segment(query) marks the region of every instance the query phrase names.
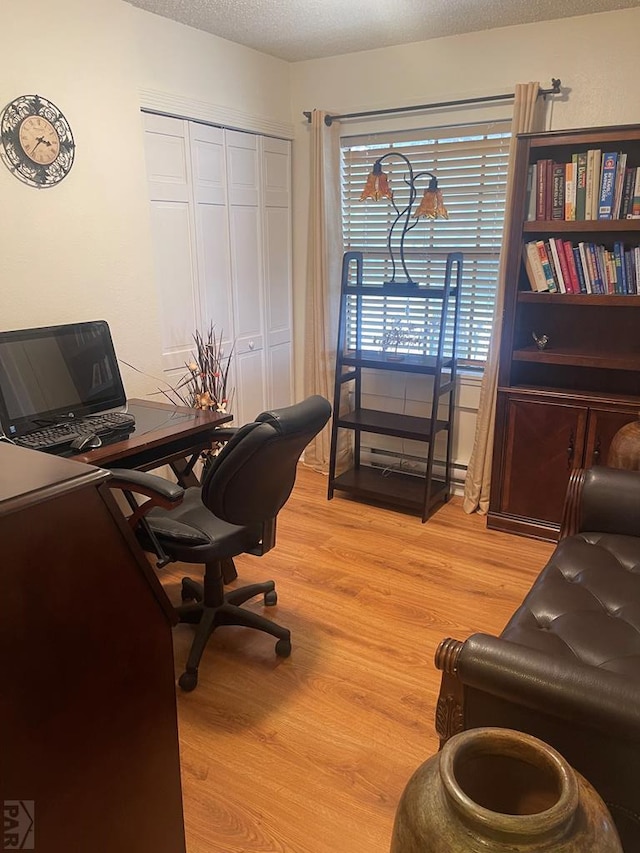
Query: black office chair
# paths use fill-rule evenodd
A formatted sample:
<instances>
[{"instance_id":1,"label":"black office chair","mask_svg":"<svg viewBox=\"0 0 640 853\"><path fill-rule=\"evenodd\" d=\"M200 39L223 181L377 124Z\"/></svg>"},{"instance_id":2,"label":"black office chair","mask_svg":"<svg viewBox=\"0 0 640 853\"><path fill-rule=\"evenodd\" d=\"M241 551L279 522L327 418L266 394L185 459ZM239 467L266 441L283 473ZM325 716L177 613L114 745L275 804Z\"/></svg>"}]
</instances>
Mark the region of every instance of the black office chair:
<instances>
[{"instance_id":1,"label":"black office chair","mask_svg":"<svg viewBox=\"0 0 640 853\"><path fill-rule=\"evenodd\" d=\"M330 403L321 396L313 396L292 406L262 413L253 422L234 430L221 430L224 437L229 439L205 473L201 487L184 488L154 475L137 471L113 470L112 487L123 490L133 510L129 521L144 549L157 555L159 567L175 560L205 564L203 586L185 577L182 582L182 606L176 608L179 621L198 625L185 669L179 680L182 689L189 692L197 686L199 663L211 633L220 625L237 625L259 629L278 638L275 649L277 656L286 657L291 653L290 631L253 612L240 608L241 604L262 593L265 605L274 605L277 601L274 581L258 583L224 593L223 565L235 556L246 553L262 556L275 545L276 516L290 496L295 481L297 464L305 447L326 424L331 413ZM144 494L150 499L138 507L134 494Z\"/></svg>"}]
</instances>

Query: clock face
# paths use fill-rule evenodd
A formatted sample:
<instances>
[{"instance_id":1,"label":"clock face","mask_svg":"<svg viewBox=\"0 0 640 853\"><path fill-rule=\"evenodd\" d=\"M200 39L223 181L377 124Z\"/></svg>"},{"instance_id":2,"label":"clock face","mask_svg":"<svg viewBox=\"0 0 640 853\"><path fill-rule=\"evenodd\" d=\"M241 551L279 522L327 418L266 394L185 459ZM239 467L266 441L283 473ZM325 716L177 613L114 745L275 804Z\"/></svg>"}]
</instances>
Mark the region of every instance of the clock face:
<instances>
[{"instance_id":1,"label":"clock face","mask_svg":"<svg viewBox=\"0 0 640 853\"><path fill-rule=\"evenodd\" d=\"M17 98L5 107L0 120L0 157L16 177L28 184L39 188L52 186L60 182L69 172L74 160L75 146L70 127L65 117L53 103L37 95L25 95Z\"/></svg>"}]
</instances>

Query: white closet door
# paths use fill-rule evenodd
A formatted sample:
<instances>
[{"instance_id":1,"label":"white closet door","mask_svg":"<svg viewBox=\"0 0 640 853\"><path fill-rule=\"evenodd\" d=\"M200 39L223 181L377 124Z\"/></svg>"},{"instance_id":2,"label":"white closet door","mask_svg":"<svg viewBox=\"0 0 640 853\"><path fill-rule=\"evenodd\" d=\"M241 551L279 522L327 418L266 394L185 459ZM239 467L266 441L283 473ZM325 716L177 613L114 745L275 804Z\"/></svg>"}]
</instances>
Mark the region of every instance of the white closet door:
<instances>
[{"instance_id":1,"label":"white closet door","mask_svg":"<svg viewBox=\"0 0 640 853\"><path fill-rule=\"evenodd\" d=\"M266 368L267 405L272 409L292 404L293 396L292 353L291 241L291 227L290 200L291 192L290 143L285 140L262 138L262 173L264 209L263 226L265 278L264 296L265 302Z\"/></svg>"},{"instance_id":2,"label":"white closet door","mask_svg":"<svg viewBox=\"0 0 640 853\"><path fill-rule=\"evenodd\" d=\"M151 226L160 314L163 368L169 371L181 369L188 360L193 344L193 331L201 324L201 309L197 291L197 270L195 230L191 200L191 175L187 123L183 120L144 113L145 146L149 195L151 207Z\"/></svg>"},{"instance_id":3,"label":"white closet door","mask_svg":"<svg viewBox=\"0 0 640 853\"><path fill-rule=\"evenodd\" d=\"M207 334L210 323L214 324L216 336L221 336L227 353L234 338L232 291L230 260L224 132L221 128L190 122L189 129L191 154L198 268L198 287L200 295L203 321L202 334Z\"/></svg>"},{"instance_id":4,"label":"white closet door","mask_svg":"<svg viewBox=\"0 0 640 853\"><path fill-rule=\"evenodd\" d=\"M251 420L266 407L264 356L263 310L262 298L263 282L258 143L256 135L225 130L229 211L229 229L235 329L235 374L236 390L235 405L236 423L242 424Z\"/></svg>"}]
</instances>

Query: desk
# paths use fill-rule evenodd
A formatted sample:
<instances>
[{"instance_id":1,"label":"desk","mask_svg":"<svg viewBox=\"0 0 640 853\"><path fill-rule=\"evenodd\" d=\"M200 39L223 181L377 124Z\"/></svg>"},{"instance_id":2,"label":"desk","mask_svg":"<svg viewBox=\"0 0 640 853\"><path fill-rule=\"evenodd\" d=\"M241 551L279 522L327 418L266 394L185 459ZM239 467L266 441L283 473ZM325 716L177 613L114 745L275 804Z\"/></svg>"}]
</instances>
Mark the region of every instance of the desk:
<instances>
[{"instance_id":1,"label":"desk","mask_svg":"<svg viewBox=\"0 0 640 853\"><path fill-rule=\"evenodd\" d=\"M155 574L116 505L104 470L36 451L0 444L0 539L2 546L0 613L0 667L3 683L0 699L0 787L3 801L20 800L34 804L35 850L39 853L185 853L172 639L175 616ZM0 849L18 848L9 838L6 821ZM29 823L19 822L22 841Z\"/></svg>"},{"instance_id":2,"label":"desk","mask_svg":"<svg viewBox=\"0 0 640 853\"><path fill-rule=\"evenodd\" d=\"M211 446L215 439L215 430L233 419L231 414L175 406L170 404L132 398L128 403L128 411L136 417L135 429L123 439L105 440L101 447L85 453L74 455L72 459L105 468L114 467L149 470L169 463L182 486L199 485L197 480L192 469L200 453Z\"/></svg>"}]
</instances>

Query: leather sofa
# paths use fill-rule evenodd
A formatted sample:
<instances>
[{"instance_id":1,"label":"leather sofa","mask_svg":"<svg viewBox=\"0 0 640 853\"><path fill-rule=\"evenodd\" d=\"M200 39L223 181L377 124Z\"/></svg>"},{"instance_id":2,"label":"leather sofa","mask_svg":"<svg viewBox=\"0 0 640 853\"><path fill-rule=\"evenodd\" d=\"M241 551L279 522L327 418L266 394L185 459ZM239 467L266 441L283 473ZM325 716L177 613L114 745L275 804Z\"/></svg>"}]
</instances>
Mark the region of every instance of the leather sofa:
<instances>
[{"instance_id":1,"label":"leather sofa","mask_svg":"<svg viewBox=\"0 0 640 853\"><path fill-rule=\"evenodd\" d=\"M555 747L599 792L611 811L627 853L640 851L640 472L602 467L572 473L558 543L553 554L499 637L478 633L462 642L449 638L441 642L436 653L436 665L443 673L436 714L436 727L442 743L457 732L479 726L499 726L531 733Z\"/></svg>"}]
</instances>

